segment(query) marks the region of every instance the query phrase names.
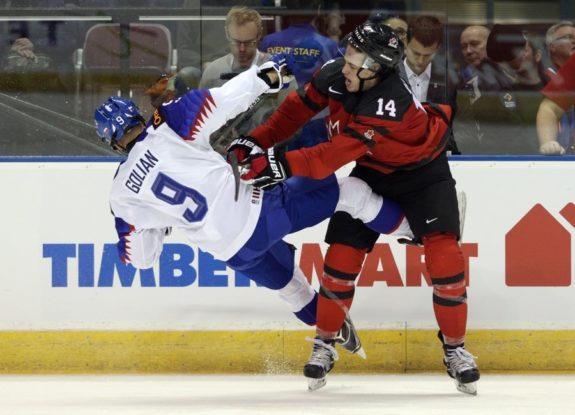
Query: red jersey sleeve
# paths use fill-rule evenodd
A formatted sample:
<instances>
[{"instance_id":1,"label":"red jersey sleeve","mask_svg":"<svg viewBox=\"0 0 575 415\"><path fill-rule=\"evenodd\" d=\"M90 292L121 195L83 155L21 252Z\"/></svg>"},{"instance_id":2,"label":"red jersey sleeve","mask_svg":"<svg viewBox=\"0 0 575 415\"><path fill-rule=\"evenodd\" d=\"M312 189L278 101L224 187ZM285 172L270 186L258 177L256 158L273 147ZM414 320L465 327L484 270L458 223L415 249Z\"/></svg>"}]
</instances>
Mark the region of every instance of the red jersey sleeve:
<instances>
[{"instance_id":1,"label":"red jersey sleeve","mask_svg":"<svg viewBox=\"0 0 575 415\"><path fill-rule=\"evenodd\" d=\"M329 102L328 91L331 80L335 77L341 75L341 68L343 65L343 60L328 61L323 67L314 74L312 80L303 87L289 94L284 101L273 114L269 117L267 121L252 131L250 134L258 143L263 148L267 148L286 140L292 137L294 133L315 115L328 106Z\"/></svg>"},{"instance_id":2,"label":"red jersey sleeve","mask_svg":"<svg viewBox=\"0 0 575 415\"><path fill-rule=\"evenodd\" d=\"M304 176L319 179L323 179L337 170L346 164L357 159L366 154L369 150L369 146L361 141L344 134L341 134L334 137L329 141L307 148L287 152L286 157L289 164L292 175L297 176Z\"/></svg>"},{"instance_id":3,"label":"red jersey sleeve","mask_svg":"<svg viewBox=\"0 0 575 415\"><path fill-rule=\"evenodd\" d=\"M330 141L308 148L287 152L286 157L293 175L322 179L346 164L356 160L360 164L367 165L384 173L390 173L398 169L413 168L427 163L441 153L445 147L449 118L451 116L450 107L446 105L439 108L418 107L412 103L403 114L401 118L395 119L365 115L357 115L349 122L341 133L333 137Z\"/></svg>"},{"instance_id":4,"label":"red jersey sleeve","mask_svg":"<svg viewBox=\"0 0 575 415\"><path fill-rule=\"evenodd\" d=\"M265 149L292 137L294 133L318 112L327 105L327 97L322 96L309 82L304 88L291 92L269 118L262 124L254 129L249 135L255 139L260 146Z\"/></svg>"},{"instance_id":5,"label":"red jersey sleeve","mask_svg":"<svg viewBox=\"0 0 575 415\"><path fill-rule=\"evenodd\" d=\"M566 111L570 106L575 105L575 53L563 65L560 69L556 77L553 78L542 90L543 95L555 102L558 105Z\"/></svg>"}]
</instances>

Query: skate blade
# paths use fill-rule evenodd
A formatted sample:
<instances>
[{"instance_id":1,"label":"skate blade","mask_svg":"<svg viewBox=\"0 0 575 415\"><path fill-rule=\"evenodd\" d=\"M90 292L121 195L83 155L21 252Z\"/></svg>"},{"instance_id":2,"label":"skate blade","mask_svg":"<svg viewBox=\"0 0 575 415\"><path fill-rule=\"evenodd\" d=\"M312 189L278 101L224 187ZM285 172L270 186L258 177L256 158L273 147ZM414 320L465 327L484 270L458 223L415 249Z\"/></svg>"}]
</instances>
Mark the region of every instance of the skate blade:
<instances>
[{"instance_id":1,"label":"skate blade","mask_svg":"<svg viewBox=\"0 0 575 415\"><path fill-rule=\"evenodd\" d=\"M308 391L312 392L316 390L321 388L326 385L326 379L325 377L323 378L316 379L312 378L308 378Z\"/></svg>"},{"instance_id":2,"label":"skate blade","mask_svg":"<svg viewBox=\"0 0 575 415\"><path fill-rule=\"evenodd\" d=\"M476 382L472 382L464 384L456 381L455 382L457 390L463 393L475 396L477 395L477 387Z\"/></svg>"},{"instance_id":3,"label":"skate blade","mask_svg":"<svg viewBox=\"0 0 575 415\"><path fill-rule=\"evenodd\" d=\"M363 347L360 347L357 351L353 352L363 359L365 359L367 358L365 350L364 351Z\"/></svg>"}]
</instances>

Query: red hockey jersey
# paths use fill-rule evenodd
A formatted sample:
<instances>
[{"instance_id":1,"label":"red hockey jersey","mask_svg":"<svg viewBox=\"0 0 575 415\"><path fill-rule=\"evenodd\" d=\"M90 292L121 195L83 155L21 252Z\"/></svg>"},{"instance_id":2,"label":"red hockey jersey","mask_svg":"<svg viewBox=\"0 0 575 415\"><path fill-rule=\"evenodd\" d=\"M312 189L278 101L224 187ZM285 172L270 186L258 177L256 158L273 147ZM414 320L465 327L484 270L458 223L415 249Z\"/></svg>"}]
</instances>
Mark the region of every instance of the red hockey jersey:
<instances>
[{"instance_id":1,"label":"red hockey jersey","mask_svg":"<svg viewBox=\"0 0 575 415\"><path fill-rule=\"evenodd\" d=\"M330 140L315 146L286 152L292 175L324 178L352 160L385 173L389 173L397 170L414 169L431 161L444 150L448 137L447 130L451 110L449 106L421 104L411 94L408 84L395 72L388 75L377 85L364 92L351 93L346 90L344 77L341 71L345 61L341 58L327 63L323 67L305 87L291 93L269 119L251 133L261 146L266 148L289 138L308 120L325 108L329 107L329 115L325 118Z\"/></svg>"}]
</instances>

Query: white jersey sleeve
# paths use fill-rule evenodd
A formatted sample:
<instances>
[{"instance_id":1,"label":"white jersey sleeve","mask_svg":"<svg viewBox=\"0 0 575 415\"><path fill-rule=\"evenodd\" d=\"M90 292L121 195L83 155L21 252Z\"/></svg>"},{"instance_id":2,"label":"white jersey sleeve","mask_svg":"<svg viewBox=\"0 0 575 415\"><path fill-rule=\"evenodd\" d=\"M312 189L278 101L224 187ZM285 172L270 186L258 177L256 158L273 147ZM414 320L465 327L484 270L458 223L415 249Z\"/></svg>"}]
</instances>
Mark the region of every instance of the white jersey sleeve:
<instances>
[{"instance_id":1,"label":"white jersey sleeve","mask_svg":"<svg viewBox=\"0 0 575 415\"><path fill-rule=\"evenodd\" d=\"M234 77L223 86L206 90L193 90L178 99L164 103L157 114L153 115L159 120L163 117L172 129L185 140L190 141L194 140L207 148L210 147L210 136L227 122L248 109L259 95L269 90L269 86L257 74L258 68L254 66Z\"/></svg>"},{"instance_id":2,"label":"white jersey sleeve","mask_svg":"<svg viewBox=\"0 0 575 415\"><path fill-rule=\"evenodd\" d=\"M218 129L229 119L246 110L258 96L270 87L257 76L257 68L253 67L229 81L224 86L208 90L193 90L180 98L165 104L156 112L132 149L127 160L121 164L114 179L110 196L111 207L116 219L116 228L120 237L119 249L122 259L138 267L149 266L158 259L163 242L163 232L166 227L175 227L184 232L190 242L219 259L226 260L235 254L249 239L258 221L263 192L240 181L238 200L234 200L235 182L232 170L224 158L213 150L209 143L209 135Z\"/></svg>"},{"instance_id":3,"label":"white jersey sleeve","mask_svg":"<svg viewBox=\"0 0 575 415\"><path fill-rule=\"evenodd\" d=\"M132 232L128 237L128 242L130 249L130 254L129 261L135 268L146 269L152 267L158 260L162 250L166 230L162 228L156 229L142 229Z\"/></svg>"}]
</instances>

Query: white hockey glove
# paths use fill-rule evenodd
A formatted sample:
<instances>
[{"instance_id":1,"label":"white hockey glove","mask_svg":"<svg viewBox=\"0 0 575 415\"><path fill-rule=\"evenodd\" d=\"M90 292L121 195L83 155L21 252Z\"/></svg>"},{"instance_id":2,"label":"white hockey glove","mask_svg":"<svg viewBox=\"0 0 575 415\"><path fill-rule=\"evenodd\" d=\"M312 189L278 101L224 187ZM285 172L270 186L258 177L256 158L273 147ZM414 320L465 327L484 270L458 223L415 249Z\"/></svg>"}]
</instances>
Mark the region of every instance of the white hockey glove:
<instances>
[{"instance_id":1,"label":"white hockey glove","mask_svg":"<svg viewBox=\"0 0 575 415\"><path fill-rule=\"evenodd\" d=\"M276 93L288 87L290 82L294 79L293 71L296 64L292 56L285 54L281 54L279 55L272 55L270 60L260 65L258 72L264 74L269 71L274 71L278 74L279 81L271 85L267 77L263 78L270 86L270 89L265 93Z\"/></svg>"}]
</instances>

